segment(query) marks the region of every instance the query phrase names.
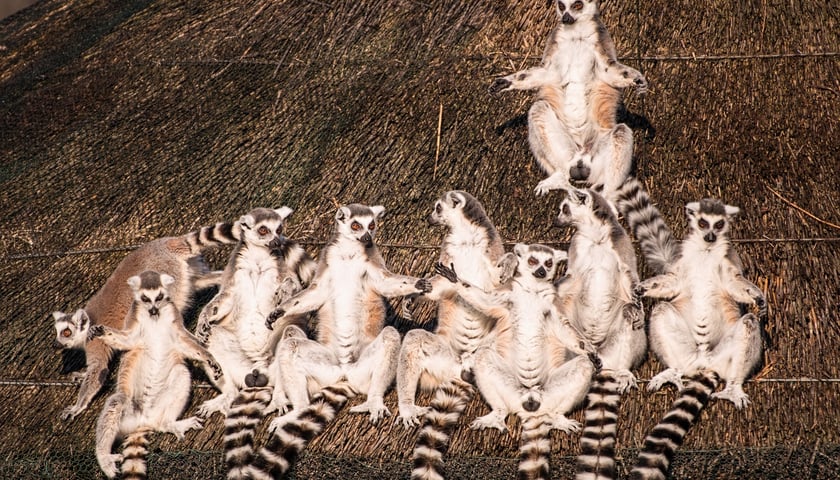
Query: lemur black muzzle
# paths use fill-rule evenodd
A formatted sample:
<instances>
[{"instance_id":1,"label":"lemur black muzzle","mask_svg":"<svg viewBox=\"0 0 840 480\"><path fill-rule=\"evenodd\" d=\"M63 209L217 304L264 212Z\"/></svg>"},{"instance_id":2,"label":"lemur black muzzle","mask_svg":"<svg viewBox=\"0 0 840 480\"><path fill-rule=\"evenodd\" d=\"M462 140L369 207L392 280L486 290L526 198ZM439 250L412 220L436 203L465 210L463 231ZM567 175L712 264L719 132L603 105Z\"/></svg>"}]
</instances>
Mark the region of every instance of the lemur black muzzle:
<instances>
[{"instance_id":1,"label":"lemur black muzzle","mask_svg":"<svg viewBox=\"0 0 840 480\"><path fill-rule=\"evenodd\" d=\"M546 277L547 273L544 267L540 267L540 268L536 270L533 274L536 278L540 278L541 279Z\"/></svg>"},{"instance_id":2,"label":"lemur black muzzle","mask_svg":"<svg viewBox=\"0 0 840 480\"><path fill-rule=\"evenodd\" d=\"M358 240L366 245L370 245L372 242L372 238L370 234L371 233L366 233L361 237Z\"/></svg>"},{"instance_id":3,"label":"lemur black muzzle","mask_svg":"<svg viewBox=\"0 0 840 480\"><path fill-rule=\"evenodd\" d=\"M562 16L562 20L561 20L563 24L572 24L577 20L567 12Z\"/></svg>"},{"instance_id":4,"label":"lemur black muzzle","mask_svg":"<svg viewBox=\"0 0 840 480\"><path fill-rule=\"evenodd\" d=\"M708 243L713 243L716 241L716 237L715 233L711 232L709 232L702 238Z\"/></svg>"},{"instance_id":5,"label":"lemur black muzzle","mask_svg":"<svg viewBox=\"0 0 840 480\"><path fill-rule=\"evenodd\" d=\"M149 310L149 314L152 316L158 316L159 312L159 309L156 307L151 307Z\"/></svg>"}]
</instances>

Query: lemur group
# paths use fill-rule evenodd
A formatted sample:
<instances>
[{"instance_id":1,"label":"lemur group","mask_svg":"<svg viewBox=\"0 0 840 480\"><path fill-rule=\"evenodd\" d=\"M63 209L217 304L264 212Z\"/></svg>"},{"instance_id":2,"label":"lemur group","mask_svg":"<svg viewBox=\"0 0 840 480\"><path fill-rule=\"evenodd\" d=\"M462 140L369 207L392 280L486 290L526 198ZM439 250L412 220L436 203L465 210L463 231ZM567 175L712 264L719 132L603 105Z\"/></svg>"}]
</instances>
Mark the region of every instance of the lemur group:
<instances>
[{"instance_id":1,"label":"lemur group","mask_svg":"<svg viewBox=\"0 0 840 480\"><path fill-rule=\"evenodd\" d=\"M750 403L742 385L762 359L761 321L768 311L763 291L744 277L741 263L729 240L730 224L739 209L712 198L686 204L688 234L679 242L639 181L630 175L634 135L615 119L624 88L645 92L648 82L640 72L619 62L594 0L558 0L553 3L559 22L549 37L541 65L495 79L489 91L537 90L528 118L530 151L548 176L535 191L566 190L555 223L573 229L568 252L539 244L516 244L509 253L479 200L464 190L445 191L431 207L429 222L446 230L433 277L419 278L391 273L374 240L386 207L351 204L336 209L333 238L319 251L317 262L283 231L292 209L255 208L234 222L221 223L180 236L153 240L128 255L86 305L72 314L53 313L58 342L65 348L84 348L87 359L77 402L62 413L65 420L78 416L104 386L111 357L121 350L117 382L96 423L96 458L106 477L146 478L147 443L150 432L169 432L180 438L217 412L224 416L227 479L283 478L301 451L347 403L378 425L392 414L383 398L393 386L398 399L397 423L418 430L411 478L444 478L444 457L450 438L471 398L478 394L491 411L469 422L469 428L508 431L508 416L517 415L521 423L519 478L548 478L552 429L580 436L577 479L616 479L616 424L622 395L638 385L634 373L650 350L665 368L646 383L651 392L671 383L680 392L672 408L650 432L630 474L633 479L666 478L676 449L711 398L724 399L743 409ZM385 321L388 297L437 303L435 327L420 325L402 335ZM189 401L191 381L186 359L198 362L220 394L200 405L196 416L179 420ZM200 289L216 285L219 293L201 309L194 332L187 331L181 313ZM224 271L210 271L201 255L209 248L235 244ZM627 230L636 238L651 278L639 279L635 250ZM254 432L263 419L274 413L265 444L257 447ZM429 406L415 404L418 388L431 393ZM584 425L566 416L583 407ZM118 441L123 453L112 453Z\"/></svg>"}]
</instances>

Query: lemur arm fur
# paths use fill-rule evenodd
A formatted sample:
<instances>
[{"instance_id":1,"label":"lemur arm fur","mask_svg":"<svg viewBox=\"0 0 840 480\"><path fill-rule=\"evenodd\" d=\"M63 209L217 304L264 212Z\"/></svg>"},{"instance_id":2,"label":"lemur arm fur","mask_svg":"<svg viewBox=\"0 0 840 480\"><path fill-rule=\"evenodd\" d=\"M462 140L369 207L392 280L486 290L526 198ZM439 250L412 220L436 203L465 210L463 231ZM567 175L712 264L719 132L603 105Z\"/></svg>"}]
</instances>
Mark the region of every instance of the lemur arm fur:
<instances>
[{"instance_id":1,"label":"lemur arm fur","mask_svg":"<svg viewBox=\"0 0 840 480\"><path fill-rule=\"evenodd\" d=\"M141 342L133 335L131 331L126 332L103 325L97 324L90 327L88 334L88 341L98 338L108 346L113 349L122 351L129 350L138 346Z\"/></svg>"},{"instance_id":2,"label":"lemur arm fur","mask_svg":"<svg viewBox=\"0 0 840 480\"><path fill-rule=\"evenodd\" d=\"M385 297L396 297L427 292L431 290L431 285L428 279L422 279L403 275L395 274L380 266L370 263L367 272L368 278L372 286L379 294Z\"/></svg>"},{"instance_id":3,"label":"lemur arm fur","mask_svg":"<svg viewBox=\"0 0 840 480\"><path fill-rule=\"evenodd\" d=\"M316 281L308 287L282 303L269 315L266 321L267 328L272 329L275 321L280 317L287 316L301 315L321 308L327 302L330 289L328 288L318 287L322 284Z\"/></svg>"},{"instance_id":4,"label":"lemur arm fur","mask_svg":"<svg viewBox=\"0 0 840 480\"><path fill-rule=\"evenodd\" d=\"M182 320L179 318L173 323L173 327L177 332L181 346L181 353L187 358L200 362L204 370L208 377L215 386L221 390L224 384L223 373L221 367L213 356L200 342L196 337L184 328Z\"/></svg>"},{"instance_id":5,"label":"lemur arm fur","mask_svg":"<svg viewBox=\"0 0 840 480\"><path fill-rule=\"evenodd\" d=\"M598 32L598 41L595 47L597 68L599 78L614 88L636 87L639 93L646 92L648 85L646 80L643 74L634 68L624 65L618 62L614 44L609 34L604 26L599 21Z\"/></svg>"},{"instance_id":6,"label":"lemur arm fur","mask_svg":"<svg viewBox=\"0 0 840 480\"><path fill-rule=\"evenodd\" d=\"M634 291L638 294L649 298L670 299L675 297L681 293L681 289L679 279L676 274L670 273L660 275L649 278L638 284Z\"/></svg>"}]
</instances>

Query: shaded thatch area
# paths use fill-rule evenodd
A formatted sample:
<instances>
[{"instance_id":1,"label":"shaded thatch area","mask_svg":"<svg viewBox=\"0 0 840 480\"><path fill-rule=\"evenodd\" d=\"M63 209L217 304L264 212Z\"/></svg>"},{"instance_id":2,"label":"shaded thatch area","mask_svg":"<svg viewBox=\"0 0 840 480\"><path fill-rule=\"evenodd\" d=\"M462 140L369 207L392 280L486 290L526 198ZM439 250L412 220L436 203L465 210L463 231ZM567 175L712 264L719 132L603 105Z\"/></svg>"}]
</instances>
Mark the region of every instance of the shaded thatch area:
<instances>
[{"instance_id":1,"label":"shaded thatch area","mask_svg":"<svg viewBox=\"0 0 840 480\"><path fill-rule=\"evenodd\" d=\"M532 99L529 93L486 94L492 77L537 63L555 15L543 2L487 1L131 1L45 0L0 23L0 285L1 363L0 386L0 478L95 478L100 475L93 454L94 424L105 395L71 424L57 418L78 391L62 371L84 359L53 352L50 311L77 309L104 281L129 248L157 237L177 234L224 219L235 219L255 206L293 206L290 236L304 240L313 255L329 234L336 202L382 203L390 211L379 240L394 272L430 274L442 233L424 223L435 197L452 187L468 190L482 200L506 242L565 242L570 232L548 229L561 197L535 198L531 190L542 177L528 150L525 115ZM764 371L745 387L754 403L741 412L722 402L713 403L677 455L675 478L836 478L840 467L840 333L837 310L840 279L840 130L840 13L829 1L803 2L757 1L735 6L660 1L602 3L602 12L624 62L643 70L652 87L646 97L626 96L624 119L636 133L637 171L679 236L683 231L683 204L713 195L743 209L734 233L749 275L768 294L774 347L766 353ZM392 424L374 426L361 416L344 414L310 446L295 473L295 478L407 478L415 432ZM518 423L510 434L470 431L467 422L488 408L475 399L453 437L447 464L452 478L512 478L517 463ZM222 478L222 421L216 416L182 442L155 436L149 471L157 478ZM632 392L622 406L618 442L623 467L632 464L646 432L668 407L675 393ZM552 465L555 478L569 478L578 436L554 434ZM199 377L190 410L212 394ZM660 367L650 358L638 373L649 379ZM415 318L433 321L430 310L420 309ZM220 267L227 251L211 258ZM396 412L394 393L385 402Z\"/></svg>"}]
</instances>

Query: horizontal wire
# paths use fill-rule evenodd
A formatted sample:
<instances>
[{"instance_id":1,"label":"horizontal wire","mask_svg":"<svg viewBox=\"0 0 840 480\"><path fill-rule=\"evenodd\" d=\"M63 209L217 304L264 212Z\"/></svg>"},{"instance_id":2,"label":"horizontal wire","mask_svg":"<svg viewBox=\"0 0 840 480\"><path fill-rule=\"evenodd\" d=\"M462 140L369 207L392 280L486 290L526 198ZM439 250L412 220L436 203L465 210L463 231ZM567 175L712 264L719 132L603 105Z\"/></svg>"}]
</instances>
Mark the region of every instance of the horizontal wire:
<instances>
[{"instance_id":1,"label":"horizontal wire","mask_svg":"<svg viewBox=\"0 0 840 480\"><path fill-rule=\"evenodd\" d=\"M5 261L11 261L41 258L101 254L133 250L138 248L142 245L130 245L126 246L119 246L55 252L40 252L24 254L13 254L3 257ZM840 237L812 237L810 238L768 238L730 239L731 243L740 244L763 243L827 243L840 242ZM441 245L398 243L378 243L377 247L384 248L430 250L439 249ZM327 240L296 240L297 244L312 246L322 246L327 244ZM539 243L547 245L568 245L569 241L543 240L529 241L529 243ZM507 246L512 246L520 242L512 241L502 242Z\"/></svg>"}]
</instances>

